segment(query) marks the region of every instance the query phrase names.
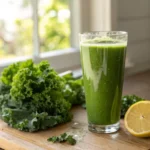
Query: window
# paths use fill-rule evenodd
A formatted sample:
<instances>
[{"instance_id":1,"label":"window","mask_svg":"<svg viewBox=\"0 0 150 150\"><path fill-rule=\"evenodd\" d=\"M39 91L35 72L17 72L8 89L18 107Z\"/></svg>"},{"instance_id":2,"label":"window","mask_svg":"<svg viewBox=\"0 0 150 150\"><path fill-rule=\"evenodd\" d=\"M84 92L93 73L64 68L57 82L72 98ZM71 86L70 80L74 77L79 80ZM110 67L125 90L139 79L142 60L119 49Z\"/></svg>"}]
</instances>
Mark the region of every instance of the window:
<instances>
[{"instance_id":1,"label":"window","mask_svg":"<svg viewBox=\"0 0 150 150\"><path fill-rule=\"evenodd\" d=\"M32 38L32 32L33 24L32 17L32 13L31 4L26 0L22 1L4 0L6 1L1 1L0 8L0 64L5 64L5 62L7 62L11 59L13 59L17 57L23 56L27 57L32 55L33 51Z\"/></svg>"},{"instance_id":2,"label":"window","mask_svg":"<svg viewBox=\"0 0 150 150\"><path fill-rule=\"evenodd\" d=\"M11 63L17 61L22 61L28 58L32 58L36 62L43 60L48 60L52 66L59 72L80 67L79 45L78 42L78 33L82 33L87 31L102 30L114 30L116 21L114 18L116 13L112 10L117 10L111 8L113 5L110 0L102 1L104 0L93 0L95 1L87 0L15 0L6 0L0 2L0 22L3 18L9 22L13 17L13 23L8 23L9 27L13 28L13 33L11 33L11 39L14 38L15 52L13 56L8 49L8 45L2 41L0 41L0 71ZM11 17L14 13L14 11L16 16ZM5 32L5 30L1 28L1 31ZM14 30L14 25L15 27L18 30ZM6 37L9 35L5 35Z\"/></svg>"},{"instance_id":3,"label":"window","mask_svg":"<svg viewBox=\"0 0 150 150\"><path fill-rule=\"evenodd\" d=\"M69 0L40 0L39 3L38 11L39 21L39 27L40 45L40 53L54 50L58 50L70 47L70 17Z\"/></svg>"},{"instance_id":4,"label":"window","mask_svg":"<svg viewBox=\"0 0 150 150\"><path fill-rule=\"evenodd\" d=\"M36 62L47 59L54 68L59 71L63 71L70 68L75 68L80 65L79 52L77 48L70 48L75 45L73 32L79 33L76 28L72 33L72 28L69 22L77 22L73 21L72 12L74 7L79 7L79 1L74 3L77 5L75 6L71 0L20 0L16 1L10 0L6 0L3 2L1 2L0 9L0 26L2 33L0 33L2 37L0 40L0 71L5 67L11 63L18 61L22 61L26 59L31 58ZM9 8L9 13L7 12ZM76 33L76 37L78 36Z\"/></svg>"}]
</instances>

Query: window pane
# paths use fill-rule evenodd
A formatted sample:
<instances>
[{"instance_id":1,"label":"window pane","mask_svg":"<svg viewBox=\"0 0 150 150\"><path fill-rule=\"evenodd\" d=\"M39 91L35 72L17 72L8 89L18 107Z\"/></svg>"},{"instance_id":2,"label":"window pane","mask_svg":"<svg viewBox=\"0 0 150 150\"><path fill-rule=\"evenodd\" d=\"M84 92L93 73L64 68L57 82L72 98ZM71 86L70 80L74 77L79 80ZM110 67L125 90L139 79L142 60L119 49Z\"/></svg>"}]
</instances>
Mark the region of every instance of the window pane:
<instances>
[{"instance_id":1,"label":"window pane","mask_svg":"<svg viewBox=\"0 0 150 150\"><path fill-rule=\"evenodd\" d=\"M32 30L33 26L32 15L32 11L31 7L30 0L2 0L0 3L0 63L3 63L8 60L8 61L13 58L15 58L19 56L28 56L32 55Z\"/></svg>"},{"instance_id":2,"label":"window pane","mask_svg":"<svg viewBox=\"0 0 150 150\"><path fill-rule=\"evenodd\" d=\"M67 48L70 47L70 39L69 41L70 35L70 15L69 4L69 0L40 0L39 3L39 25L40 43L40 48L41 52L43 52Z\"/></svg>"}]
</instances>

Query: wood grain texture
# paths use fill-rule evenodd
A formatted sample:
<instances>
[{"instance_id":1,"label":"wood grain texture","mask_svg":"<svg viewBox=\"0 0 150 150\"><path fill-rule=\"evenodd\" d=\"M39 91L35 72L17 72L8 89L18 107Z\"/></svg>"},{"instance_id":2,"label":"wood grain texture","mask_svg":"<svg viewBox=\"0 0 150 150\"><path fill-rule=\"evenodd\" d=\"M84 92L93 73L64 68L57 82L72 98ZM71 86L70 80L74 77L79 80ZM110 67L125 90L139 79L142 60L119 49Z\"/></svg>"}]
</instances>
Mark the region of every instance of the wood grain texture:
<instances>
[{"instance_id":1,"label":"wood grain texture","mask_svg":"<svg viewBox=\"0 0 150 150\"><path fill-rule=\"evenodd\" d=\"M73 121L56 127L55 128L44 131L33 133L22 132L12 128L2 121L0 121L0 148L2 148L6 150L150 150L150 138L138 138L131 135L124 127L124 125L123 120L119 121L121 122L121 127L119 131L115 133L111 134L98 134L88 131L87 125L87 121L86 112L83 108L79 107L75 107L77 108L73 108L72 112L74 115ZM136 94L140 96L142 96L147 99L150 99L150 71L146 71L148 72L138 74L134 76L128 77L125 80L124 86L124 90L123 94ZM58 135L65 132L74 132L77 136L82 135L82 137L77 143L75 146L71 146L67 144L54 144L46 140L51 136ZM78 123L79 124L78 128L74 129L74 123Z\"/></svg>"},{"instance_id":2,"label":"wood grain texture","mask_svg":"<svg viewBox=\"0 0 150 150\"><path fill-rule=\"evenodd\" d=\"M137 138L129 134L124 127L123 120L121 120L121 128L118 132L111 134L98 134L88 131L87 126L87 121L86 112L83 108L79 107L73 109L74 118L72 122L62 125L59 126L52 129L35 133L27 133L19 131L16 130L9 127L2 121L0 121L0 147L1 147L7 150L60 150L111 150L127 150L125 149L134 150L146 150L150 149L150 138L145 139L143 138ZM75 146L71 146L66 144L53 144L49 142L47 142L47 138L54 135L58 135L64 132L68 132L73 130L72 126L73 126L74 122L80 123L81 127L79 129L82 133L83 129L85 133L82 140L78 142Z\"/></svg>"}]
</instances>

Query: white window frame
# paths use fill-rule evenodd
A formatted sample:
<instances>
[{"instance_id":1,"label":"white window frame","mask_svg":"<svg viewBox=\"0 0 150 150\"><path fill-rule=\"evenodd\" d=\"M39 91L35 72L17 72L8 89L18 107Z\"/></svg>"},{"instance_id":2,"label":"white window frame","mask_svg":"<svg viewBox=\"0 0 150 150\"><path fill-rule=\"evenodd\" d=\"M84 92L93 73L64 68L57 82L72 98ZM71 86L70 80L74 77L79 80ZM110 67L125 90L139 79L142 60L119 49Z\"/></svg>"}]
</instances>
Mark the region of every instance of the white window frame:
<instances>
[{"instance_id":1,"label":"white window frame","mask_svg":"<svg viewBox=\"0 0 150 150\"><path fill-rule=\"evenodd\" d=\"M71 48L66 49L62 50L53 51L42 53L40 53L39 39L38 30L38 0L31 0L32 1L33 15L33 20L34 24L33 31L33 45L34 49L33 51L33 55L29 57L18 57L12 60L9 60L9 62L1 64L0 67L0 73L3 68L8 66L10 64L17 61L23 61L27 59L31 58L36 62L38 63L42 60L48 60L53 68L55 68L58 72L62 72L67 70L80 68L80 63L79 44L78 33L81 33L89 31L100 31L117 30L117 19L118 15L117 10L118 0L112 0L114 1L108 0L70 0L71 19L70 24L71 22L71 34L70 38Z\"/></svg>"},{"instance_id":2,"label":"white window frame","mask_svg":"<svg viewBox=\"0 0 150 150\"><path fill-rule=\"evenodd\" d=\"M45 59L49 61L52 67L53 67L59 72L65 71L70 69L74 69L75 68L80 67L80 63L79 50L77 41L77 37L74 35L78 35L74 32L77 32L78 33L80 29L80 25L79 20L80 13L76 14L78 15L74 15L75 14L74 10L77 9L75 10L79 9L80 6L79 1L73 2L74 1L70 1L71 19L71 31L72 29L71 36L71 47L75 47L62 50L53 51L49 52L40 53L39 38L38 31L38 0L32 0L33 12L34 30L34 35L33 33L34 39L34 49L33 58L35 62L40 62L41 60L45 60ZM74 23L75 23L78 22L78 28L75 29L72 27ZM76 17L74 19L73 15L74 16ZM77 28L77 25L76 26Z\"/></svg>"},{"instance_id":3,"label":"white window frame","mask_svg":"<svg viewBox=\"0 0 150 150\"><path fill-rule=\"evenodd\" d=\"M12 63L19 61L24 61L27 59L32 59L37 63L41 61L42 60L48 60L53 68L54 68L59 72L65 71L71 69L75 69L80 67L80 57L78 43L78 33L81 32L81 18L80 16L82 15L80 10L81 8L81 2L80 0L76 0L74 1L70 0L71 19L71 36L70 40L71 44L71 48L66 49L62 50L53 51L42 53L40 53L39 39L38 28L38 0L31 0L33 15L33 52L32 56L27 56L17 57L8 61L4 61L1 63L0 64L0 72L6 67Z\"/></svg>"}]
</instances>

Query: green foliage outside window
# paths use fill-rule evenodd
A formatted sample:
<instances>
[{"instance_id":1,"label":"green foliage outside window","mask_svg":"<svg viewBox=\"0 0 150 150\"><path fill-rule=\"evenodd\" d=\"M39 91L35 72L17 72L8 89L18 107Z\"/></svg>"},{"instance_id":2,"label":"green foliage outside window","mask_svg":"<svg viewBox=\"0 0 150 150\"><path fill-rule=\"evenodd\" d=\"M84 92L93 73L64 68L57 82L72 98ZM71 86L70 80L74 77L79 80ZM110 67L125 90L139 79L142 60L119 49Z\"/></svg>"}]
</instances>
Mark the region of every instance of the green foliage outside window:
<instances>
[{"instance_id":1,"label":"green foliage outside window","mask_svg":"<svg viewBox=\"0 0 150 150\"><path fill-rule=\"evenodd\" d=\"M41 52L51 51L54 50L63 49L69 47L70 47L70 43L69 39L70 33L70 22L69 12L70 14L69 7L69 0L48 0L45 6L41 6L42 1L43 0L39 1L39 28L40 44L40 48ZM19 56L32 55L32 49L33 51L32 43L33 23L32 18L28 17L30 18L19 19L21 18L16 18L14 22L15 26L15 31L13 34L11 41L7 41L3 35L7 34L9 33L5 32L5 28L6 26L4 21L0 19L0 25L1 33L3 30L4 34L0 34L0 58ZM23 9L25 9L30 5L29 1L24 0L21 6L19 6Z\"/></svg>"},{"instance_id":2,"label":"green foliage outside window","mask_svg":"<svg viewBox=\"0 0 150 150\"><path fill-rule=\"evenodd\" d=\"M64 18L64 19L59 16L60 13L64 11L64 12L66 11L67 12L69 4L69 0L49 0L49 4L48 5L44 7L44 12L42 16L40 14L39 17L39 29L40 41L41 51L43 52L53 50L61 49L69 47L69 43L70 27L69 18ZM31 25L29 24L29 20L17 20L16 24L18 29L18 33L21 35L20 39L18 35L18 42L22 40L25 41L27 41L32 38L30 34L27 33L31 31ZM26 32L21 32L26 28L27 34ZM39 11L40 9L40 4L39 6ZM17 22L19 21L20 23Z\"/></svg>"},{"instance_id":3,"label":"green foliage outside window","mask_svg":"<svg viewBox=\"0 0 150 150\"><path fill-rule=\"evenodd\" d=\"M61 49L69 47L69 43L70 27L69 18L64 18L58 15L60 14L64 12L64 13L66 12L67 13L69 1L67 0L52 0L49 6L48 5L45 9L44 15L39 18L40 23L40 27L41 43L41 50L44 51L54 50Z\"/></svg>"}]
</instances>

